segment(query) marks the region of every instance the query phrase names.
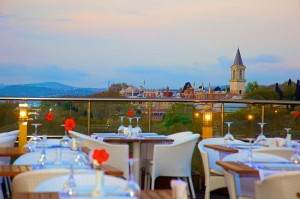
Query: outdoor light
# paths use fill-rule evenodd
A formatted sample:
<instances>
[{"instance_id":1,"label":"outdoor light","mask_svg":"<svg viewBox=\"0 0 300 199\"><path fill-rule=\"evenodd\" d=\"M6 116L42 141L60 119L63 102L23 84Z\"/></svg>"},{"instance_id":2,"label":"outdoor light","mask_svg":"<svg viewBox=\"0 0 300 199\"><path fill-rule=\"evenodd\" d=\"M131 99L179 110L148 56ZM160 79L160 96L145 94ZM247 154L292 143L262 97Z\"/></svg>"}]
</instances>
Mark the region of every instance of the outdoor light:
<instances>
[{"instance_id":1,"label":"outdoor light","mask_svg":"<svg viewBox=\"0 0 300 199\"><path fill-rule=\"evenodd\" d=\"M248 120L251 121L253 120L253 115L249 114L248 116Z\"/></svg>"},{"instance_id":2,"label":"outdoor light","mask_svg":"<svg viewBox=\"0 0 300 199\"><path fill-rule=\"evenodd\" d=\"M198 118L200 114L198 113L200 112L195 112L194 116L197 118Z\"/></svg>"},{"instance_id":3,"label":"outdoor light","mask_svg":"<svg viewBox=\"0 0 300 199\"><path fill-rule=\"evenodd\" d=\"M204 120L208 122L212 120L212 112L206 112L204 115Z\"/></svg>"},{"instance_id":4,"label":"outdoor light","mask_svg":"<svg viewBox=\"0 0 300 199\"><path fill-rule=\"evenodd\" d=\"M27 113L28 105L27 103L23 103L19 104L19 118L24 121L27 117Z\"/></svg>"}]
</instances>

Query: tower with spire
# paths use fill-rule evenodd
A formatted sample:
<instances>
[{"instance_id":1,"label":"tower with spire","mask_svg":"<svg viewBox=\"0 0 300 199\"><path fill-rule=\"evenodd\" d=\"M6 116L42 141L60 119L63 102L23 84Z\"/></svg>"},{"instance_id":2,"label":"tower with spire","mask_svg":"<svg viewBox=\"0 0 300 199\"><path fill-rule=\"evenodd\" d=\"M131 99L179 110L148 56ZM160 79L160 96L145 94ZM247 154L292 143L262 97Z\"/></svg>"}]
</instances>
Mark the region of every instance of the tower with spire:
<instances>
[{"instance_id":1,"label":"tower with spire","mask_svg":"<svg viewBox=\"0 0 300 199\"><path fill-rule=\"evenodd\" d=\"M231 65L231 69L230 88L230 93L237 95L243 95L245 92L245 85L246 81L245 76L245 71L246 67L243 63L240 52L239 48L238 48L233 65Z\"/></svg>"}]
</instances>

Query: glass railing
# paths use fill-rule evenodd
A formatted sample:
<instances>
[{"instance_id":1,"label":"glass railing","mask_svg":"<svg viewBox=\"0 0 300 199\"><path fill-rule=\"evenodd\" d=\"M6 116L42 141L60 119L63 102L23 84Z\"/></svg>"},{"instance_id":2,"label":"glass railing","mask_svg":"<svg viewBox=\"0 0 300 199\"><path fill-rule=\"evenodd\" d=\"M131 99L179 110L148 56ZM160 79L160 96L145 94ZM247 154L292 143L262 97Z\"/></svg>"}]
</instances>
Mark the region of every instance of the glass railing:
<instances>
[{"instance_id":1,"label":"glass railing","mask_svg":"<svg viewBox=\"0 0 300 199\"><path fill-rule=\"evenodd\" d=\"M272 137L276 136L285 137L285 132L284 128L292 128L294 139L300 139L300 101L266 100L233 100L229 99L223 100L174 99L168 98L151 99L137 98L28 98L0 97L0 132L3 132L17 129L20 121L27 121L28 136L33 135L34 127L30 124L35 123L43 124L38 129L40 135L45 134L49 136L60 136L64 134L64 130L61 125L67 117L71 117L75 119L76 123L75 131L88 134L99 132L116 132L120 124L120 116L126 116L129 109L134 111L134 116L141 117L139 121L139 125L144 132L155 132L161 134L169 134L188 130L203 135L211 133L211 136L223 136L227 131L227 125L224 123L228 121L234 122L231 126L231 133L236 137L254 137L258 135L260 131L259 122L265 122L264 133L268 136ZM20 104L28 104L27 113L24 119L20 115L20 111L24 109ZM46 116L50 111L54 116L53 120L47 120ZM129 124L128 118L124 118L124 126ZM132 125L136 126L136 119L132 119Z\"/></svg>"}]
</instances>

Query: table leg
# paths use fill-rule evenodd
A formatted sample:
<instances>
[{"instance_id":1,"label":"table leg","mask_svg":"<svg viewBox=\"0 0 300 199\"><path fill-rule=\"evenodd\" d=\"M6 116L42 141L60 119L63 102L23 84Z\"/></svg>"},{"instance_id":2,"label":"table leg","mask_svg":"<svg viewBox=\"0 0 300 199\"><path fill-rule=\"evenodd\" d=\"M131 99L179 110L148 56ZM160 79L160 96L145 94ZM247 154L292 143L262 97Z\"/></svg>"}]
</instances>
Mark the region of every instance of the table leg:
<instances>
[{"instance_id":1,"label":"table leg","mask_svg":"<svg viewBox=\"0 0 300 199\"><path fill-rule=\"evenodd\" d=\"M134 142L133 145L133 158L137 159L138 161L135 162L133 166L134 166L134 173L136 181L139 185L141 184L140 181L140 146L141 146L140 142Z\"/></svg>"}]
</instances>

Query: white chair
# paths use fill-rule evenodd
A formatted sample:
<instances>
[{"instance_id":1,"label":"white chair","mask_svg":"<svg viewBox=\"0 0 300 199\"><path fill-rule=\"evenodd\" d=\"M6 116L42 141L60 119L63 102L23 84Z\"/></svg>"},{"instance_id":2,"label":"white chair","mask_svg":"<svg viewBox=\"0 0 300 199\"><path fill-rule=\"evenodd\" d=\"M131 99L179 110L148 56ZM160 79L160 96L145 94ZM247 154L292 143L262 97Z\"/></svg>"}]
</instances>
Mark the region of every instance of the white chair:
<instances>
[{"instance_id":1,"label":"white chair","mask_svg":"<svg viewBox=\"0 0 300 199\"><path fill-rule=\"evenodd\" d=\"M147 164L151 161L152 161L153 155L153 151L155 143L141 143L141 149L140 153L141 161L141 168L145 168ZM179 132L172 134L166 136L170 139L173 139L175 144L179 139L180 141L180 138L184 138L185 136L193 134L191 131L186 131L182 132Z\"/></svg>"},{"instance_id":2,"label":"white chair","mask_svg":"<svg viewBox=\"0 0 300 199\"><path fill-rule=\"evenodd\" d=\"M224 174L229 194L230 198L231 199L247 199L254 198L254 182L258 180L259 180L259 175L242 175L240 176L230 171L224 170ZM253 161L260 162L288 162L288 160L282 157L271 154L262 153L258 152L253 152ZM237 153L232 154L225 157L222 161L232 161L239 162L237 161L243 162L247 162L247 150L245 150L245 151Z\"/></svg>"},{"instance_id":3,"label":"white chair","mask_svg":"<svg viewBox=\"0 0 300 199\"><path fill-rule=\"evenodd\" d=\"M256 181L255 184L255 198L258 199L264 199L268 198L277 199L296 199L298 198L296 194L298 192L300 192L300 171L290 171L292 172L288 172L277 174L272 175L267 177L262 181Z\"/></svg>"},{"instance_id":4,"label":"white chair","mask_svg":"<svg viewBox=\"0 0 300 199\"><path fill-rule=\"evenodd\" d=\"M64 184L67 180L69 176L70 175L62 175L50 178L49 178L43 181L36 187L34 191L37 192L58 192L62 190ZM73 176L77 187L82 190L85 189L92 189L96 184L96 176L95 172L92 172L88 173L75 173ZM111 189L111 191L115 192L120 191L124 191L126 187L127 183L127 181L121 178L116 177L107 175L103 175L103 185ZM87 191L92 191L90 190L84 190Z\"/></svg>"},{"instance_id":5,"label":"white chair","mask_svg":"<svg viewBox=\"0 0 300 199\"><path fill-rule=\"evenodd\" d=\"M193 134L193 132L189 131L182 131L184 132L179 132L172 134L168 135L167 137L171 139L174 139L175 142L178 138L186 137L185 136Z\"/></svg>"},{"instance_id":6,"label":"white chair","mask_svg":"<svg viewBox=\"0 0 300 199\"><path fill-rule=\"evenodd\" d=\"M128 161L129 155L129 146L126 144L109 144L93 138L87 135L83 134L73 131L69 131L70 136L73 138L83 138L82 147L87 147L92 150L97 149L105 149L110 155L109 159L105 163L123 172L123 176L127 179L129 179L129 165L127 159Z\"/></svg>"},{"instance_id":7,"label":"white chair","mask_svg":"<svg viewBox=\"0 0 300 199\"><path fill-rule=\"evenodd\" d=\"M15 135L11 135L7 134L4 136L0 137L0 146L3 147L13 147L15 143L16 137ZM3 178L4 179L6 190L7 195L9 196L9 192L10 182L10 178L6 178L0 177L0 187L1 185L0 192L0 198L4 198L3 193L2 187L1 184L3 182ZM11 160L11 158L9 157L0 157L0 163L2 164L9 165Z\"/></svg>"},{"instance_id":8,"label":"white chair","mask_svg":"<svg viewBox=\"0 0 300 199\"><path fill-rule=\"evenodd\" d=\"M45 180L56 176L65 175L69 173L69 169L45 169L43 170L34 170L26 172L19 174L13 178L12 183L13 193L20 192L33 192L38 185ZM74 170L74 173L87 173L92 171L90 170L76 170L78 169ZM55 186L55 183L52 185Z\"/></svg>"},{"instance_id":9,"label":"white chair","mask_svg":"<svg viewBox=\"0 0 300 199\"><path fill-rule=\"evenodd\" d=\"M221 188L226 187L225 179L224 176L222 168L220 166L216 165L216 161L220 161L220 156L218 151L205 147L203 146L206 144L223 144L224 142L224 138L209 138L203 140L199 142L198 147L199 150L201 155L204 171L205 179L205 199L209 199L210 197L210 192L217 189ZM240 144L245 143L239 140L234 140L234 143Z\"/></svg>"},{"instance_id":10,"label":"white chair","mask_svg":"<svg viewBox=\"0 0 300 199\"><path fill-rule=\"evenodd\" d=\"M164 145L159 144L155 145L154 148L153 159L152 164L148 164L147 171L151 176L151 189L154 190L155 181L157 177L162 176L177 177L188 178L188 182L191 193L193 198L195 198L195 194L192 180L191 175L191 162L195 146L200 136L199 134L191 134L193 135L188 135L181 139L177 142L172 144L162 144Z\"/></svg>"}]
</instances>

